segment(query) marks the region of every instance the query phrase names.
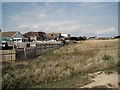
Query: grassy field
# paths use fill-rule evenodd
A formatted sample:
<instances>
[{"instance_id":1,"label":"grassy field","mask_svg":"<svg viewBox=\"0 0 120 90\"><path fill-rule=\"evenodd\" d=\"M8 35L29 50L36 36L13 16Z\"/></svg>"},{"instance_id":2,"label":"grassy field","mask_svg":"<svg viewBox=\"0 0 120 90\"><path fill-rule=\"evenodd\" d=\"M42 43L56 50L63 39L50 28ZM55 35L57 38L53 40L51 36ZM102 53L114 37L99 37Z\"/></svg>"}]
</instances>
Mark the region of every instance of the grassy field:
<instances>
[{"instance_id":1,"label":"grassy field","mask_svg":"<svg viewBox=\"0 0 120 90\"><path fill-rule=\"evenodd\" d=\"M92 82L89 75L87 74L99 71L112 71L116 70L117 72L118 60L118 41L117 39L115 40L97 40L81 41L68 45L62 47L56 50L53 50L49 51L43 55L36 58L32 60L20 61L9 63L3 63L2 71L3 77L2 75L3 81L2 80L3 86L3 88L6 89L10 87L16 88L21 87L35 87L39 88L43 87L50 88L65 88L72 87L76 88L77 87L81 87L91 82Z\"/></svg>"}]
</instances>

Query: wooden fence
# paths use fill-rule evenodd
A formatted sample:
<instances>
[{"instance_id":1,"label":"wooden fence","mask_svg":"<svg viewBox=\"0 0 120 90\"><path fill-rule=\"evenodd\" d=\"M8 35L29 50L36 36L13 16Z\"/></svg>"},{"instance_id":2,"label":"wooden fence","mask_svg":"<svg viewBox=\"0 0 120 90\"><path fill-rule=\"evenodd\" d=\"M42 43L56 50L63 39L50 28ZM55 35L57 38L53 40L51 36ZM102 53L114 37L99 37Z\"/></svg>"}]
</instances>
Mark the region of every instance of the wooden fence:
<instances>
[{"instance_id":1,"label":"wooden fence","mask_svg":"<svg viewBox=\"0 0 120 90\"><path fill-rule=\"evenodd\" d=\"M1 54L0 52L1 59L1 63L3 61L9 61L17 59L16 58L16 51L14 50L0 50Z\"/></svg>"},{"instance_id":2,"label":"wooden fence","mask_svg":"<svg viewBox=\"0 0 120 90\"><path fill-rule=\"evenodd\" d=\"M38 56L44 54L42 53L49 51L47 50L56 49L62 46L62 44L61 43L57 44L59 43L54 44L50 43L52 44L48 43L50 44L45 43L47 44L36 44L36 47L32 47L19 49L7 50L1 50L1 53L0 53L2 57L2 61L4 62L5 61L10 61L21 60L30 59Z\"/></svg>"}]
</instances>

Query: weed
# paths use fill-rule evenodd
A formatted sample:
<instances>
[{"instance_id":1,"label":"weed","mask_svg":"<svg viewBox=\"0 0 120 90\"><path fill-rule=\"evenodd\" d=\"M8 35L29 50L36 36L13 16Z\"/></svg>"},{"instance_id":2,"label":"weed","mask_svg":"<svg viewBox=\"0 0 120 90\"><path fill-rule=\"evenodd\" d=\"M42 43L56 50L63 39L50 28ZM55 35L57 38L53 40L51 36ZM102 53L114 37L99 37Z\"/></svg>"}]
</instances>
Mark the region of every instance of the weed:
<instances>
[{"instance_id":1,"label":"weed","mask_svg":"<svg viewBox=\"0 0 120 90\"><path fill-rule=\"evenodd\" d=\"M112 58L112 56L108 55L104 55L102 58L102 60L107 61L111 60Z\"/></svg>"}]
</instances>

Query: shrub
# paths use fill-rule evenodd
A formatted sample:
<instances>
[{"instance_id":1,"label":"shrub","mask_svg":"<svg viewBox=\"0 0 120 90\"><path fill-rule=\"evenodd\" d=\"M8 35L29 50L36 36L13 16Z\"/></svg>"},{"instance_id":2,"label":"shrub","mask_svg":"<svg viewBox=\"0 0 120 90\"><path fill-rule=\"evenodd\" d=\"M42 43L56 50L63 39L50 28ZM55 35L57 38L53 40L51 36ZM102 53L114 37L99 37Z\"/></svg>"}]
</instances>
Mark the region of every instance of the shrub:
<instances>
[{"instance_id":1,"label":"shrub","mask_svg":"<svg viewBox=\"0 0 120 90\"><path fill-rule=\"evenodd\" d=\"M112 56L108 55L104 55L102 58L102 60L107 61L111 60L112 58Z\"/></svg>"}]
</instances>

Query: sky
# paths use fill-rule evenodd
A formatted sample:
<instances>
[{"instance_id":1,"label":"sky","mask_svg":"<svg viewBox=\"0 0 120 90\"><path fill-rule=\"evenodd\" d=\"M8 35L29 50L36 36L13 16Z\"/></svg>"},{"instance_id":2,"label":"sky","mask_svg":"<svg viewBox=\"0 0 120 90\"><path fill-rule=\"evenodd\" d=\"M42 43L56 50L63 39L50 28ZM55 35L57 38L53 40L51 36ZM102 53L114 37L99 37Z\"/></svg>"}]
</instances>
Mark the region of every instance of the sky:
<instances>
[{"instance_id":1,"label":"sky","mask_svg":"<svg viewBox=\"0 0 120 90\"><path fill-rule=\"evenodd\" d=\"M119 0L1 0L4 2L31 2L29 1L36 2L119 2Z\"/></svg>"},{"instance_id":2,"label":"sky","mask_svg":"<svg viewBox=\"0 0 120 90\"><path fill-rule=\"evenodd\" d=\"M118 3L116 2L2 2L2 27L3 31L19 31L22 33L24 33L30 31L36 31L53 32L57 32L70 34L72 36L113 36L118 34ZM1 4L0 6L1 8Z\"/></svg>"},{"instance_id":3,"label":"sky","mask_svg":"<svg viewBox=\"0 0 120 90\"><path fill-rule=\"evenodd\" d=\"M0 29L2 26L2 12L1 14L2 10L2 3L0 1Z\"/></svg>"}]
</instances>

